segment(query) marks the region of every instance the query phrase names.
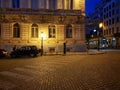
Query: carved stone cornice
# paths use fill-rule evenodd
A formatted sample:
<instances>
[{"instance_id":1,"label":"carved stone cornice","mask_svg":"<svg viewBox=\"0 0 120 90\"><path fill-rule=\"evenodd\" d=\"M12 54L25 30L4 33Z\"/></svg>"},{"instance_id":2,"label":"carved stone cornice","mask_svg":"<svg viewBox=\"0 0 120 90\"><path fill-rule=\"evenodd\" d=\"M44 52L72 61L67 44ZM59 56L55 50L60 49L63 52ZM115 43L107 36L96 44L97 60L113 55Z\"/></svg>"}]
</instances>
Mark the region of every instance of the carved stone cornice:
<instances>
[{"instance_id":1,"label":"carved stone cornice","mask_svg":"<svg viewBox=\"0 0 120 90\"><path fill-rule=\"evenodd\" d=\"M66 15L48 15L50 14L46 15L44 15L38 14L40 15L36 14L0 14L0 22L17 22L32 23L47 23L62 24L70 24L68 23L73 24L77 24L75 23L79 24L84 22L84 17L82 16Z\"/></svg>"},{"instance_id":2,"label":"carved stone cornice","mask_svg":"<svg viewBox=\"0 0 120 90\"><path fill-rule=\"evenodd\" d=\"M0 13L3 14L30 14L43 15L81 15L82 13L82 11L80 10L66 10L58 9L54 10L46 9L35 9L25 8L27 9L19 8L0 8Z\"/></svg>"},{"instance_id":3,"label":"carved stone cornice","mask_svg":"<svg viewBox=\"0 0 120 90\"><path fill-rule=\"evenodd\" d=\"M61 24L65 23L66 16L59 16L58 19L58 23Z\"/></svg>"},{"instance_id":4,"label":"carved stone cornice","mask_svg":"<svg viewBox=\"0 0 120 90\"><path fill-rule=\"evenodd\" d=\"M1 15L0 16L0 21L3 22L6 20L6 16L3 14Z\"/></svg>"}]
</instances>

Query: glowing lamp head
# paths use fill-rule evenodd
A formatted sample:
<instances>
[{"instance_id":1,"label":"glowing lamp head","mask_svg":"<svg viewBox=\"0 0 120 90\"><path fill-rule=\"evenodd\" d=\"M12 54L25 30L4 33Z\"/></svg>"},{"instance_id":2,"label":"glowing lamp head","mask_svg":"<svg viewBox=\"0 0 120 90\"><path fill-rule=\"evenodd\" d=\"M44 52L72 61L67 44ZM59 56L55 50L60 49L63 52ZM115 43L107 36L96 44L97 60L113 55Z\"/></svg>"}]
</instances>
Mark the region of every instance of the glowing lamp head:
<instances>
[{"instance_id":1,"label":"glowing lamp head","mask_svg":"<svg viewBox=\"0 0 120 90\"><path fill-rule=\"evenodd\" d=\"M42 32L40 35L40 39L41 38L45 39L46 38L46 34Z\"/></svg>"},{"instance_id":2,"label":"glowing lamp head","mask_svg":"<svg viewBox=\"0 0 120 90\"><path fill-rule=\"evenodd\" d=\"M102 28L103 27L103 23L100 23L99 26L99 28Z\"/></svg>"}]
</instances>

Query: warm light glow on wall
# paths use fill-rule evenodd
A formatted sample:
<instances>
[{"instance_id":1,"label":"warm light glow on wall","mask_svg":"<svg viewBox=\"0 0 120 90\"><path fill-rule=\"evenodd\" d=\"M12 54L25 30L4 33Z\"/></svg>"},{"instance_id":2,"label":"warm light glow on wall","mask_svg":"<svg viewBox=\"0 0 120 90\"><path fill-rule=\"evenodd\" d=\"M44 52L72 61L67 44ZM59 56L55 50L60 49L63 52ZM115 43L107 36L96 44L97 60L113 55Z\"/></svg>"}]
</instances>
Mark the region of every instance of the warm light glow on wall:
<instances>
[{"instance_id":1,"label":"warm light glow on wall","mask_svg":"<svg viewBox=\"0 0 120 90\"><path fill-rule=\"evenodd\" d=\"M80 10L84 11L85 7L84 4L85 6L85 0L73 0L74 4L73 5L75 10Z\"/></svg>"}]
</instances>

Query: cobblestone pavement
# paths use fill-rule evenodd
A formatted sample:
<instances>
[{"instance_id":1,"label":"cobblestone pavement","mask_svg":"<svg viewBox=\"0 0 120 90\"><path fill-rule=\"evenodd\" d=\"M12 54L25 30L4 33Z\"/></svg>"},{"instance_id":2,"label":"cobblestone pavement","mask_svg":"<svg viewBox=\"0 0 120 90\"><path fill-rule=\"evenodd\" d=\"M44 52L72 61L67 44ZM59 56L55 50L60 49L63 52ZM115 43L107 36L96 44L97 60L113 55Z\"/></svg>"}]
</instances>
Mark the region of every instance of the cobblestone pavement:
<instances>
[{"instance_id":1,"label":"cobblestone pavement","mask_svg":"<svg viewBox=\"0 0 120 90\"><path fill-rule=\"evenodd\" d=\"M104 53L106 54L92 55L78 55L56 56L46 56L34 58L30 58L10 59L1 59L0 62L0 90L120 90L120 53Z\"/></svg>"}]
</instances>

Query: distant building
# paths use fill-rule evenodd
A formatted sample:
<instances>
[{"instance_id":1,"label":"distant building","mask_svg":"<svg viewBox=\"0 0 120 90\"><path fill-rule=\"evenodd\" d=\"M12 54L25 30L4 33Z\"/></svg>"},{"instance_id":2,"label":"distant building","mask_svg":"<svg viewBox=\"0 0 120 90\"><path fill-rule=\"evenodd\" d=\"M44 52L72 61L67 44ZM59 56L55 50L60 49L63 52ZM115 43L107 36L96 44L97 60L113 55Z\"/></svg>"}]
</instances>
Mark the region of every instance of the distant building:
<instances>
[{"instance_id":1,"label":"distant building","mask_svg":"<svg viewBox=\"0 0 120 90\"><path fill-rule=\"evenodd\" d=\"M120 33L120 0L107 0L107 2L104 6L103 13L103 23L104 25L103 30L103 34L107 40L108 41L108 45L111 47L116 47L118 44L120 47L120 39L118 40L116 40L116 38L114 36L115 33Z\"/></svg>"},{"instance_id":2,"label":"distant building","mask_svg":"<svg viewBox=\"0 0 120 90\"><path fill-rule=\"evenodd\" d=\"M101 36L100 43L102 48L102 46L105 47L103 46L110 48L116 48L120 47L120 38L118 38L114 35L116 35L116 33L120 33L120 0L103 0L98 4L96 5L95 12L90 15L89 17L90 19L89 18L89 23L87 24L91 23L91 26L88 28L92 28L92 32L95 28L99 33L101 32L100 38ZM94 39L91 39L91 42L95 42L96 46L98 44L98 35L95 35L96 37L93 36ZM99 27L100 23L102 23L102 27ZM92 35L94 33L93 31ZM97 32L96 34L98 34Z\"/></svg>"},{"instance_id":3,"label":"distant building","mask_svg":"<svg viewBox=\"0 0 120 90\"><path fill-rule=\"evenodd\" d=\"M85 38L85 18L84 20L85 14L85 0L0 0L0 48L3 48L9 50L10 53L12 47L15 45L18 47L20 46L27 45L35 45L39 48L41 48L41 39L40 35L43 33L46 34L46 38L43 40L44 52L59 52L63 51L63 43L66 43L67 49L67 51L86 51Z\"/></svg>"}]
</instances>

